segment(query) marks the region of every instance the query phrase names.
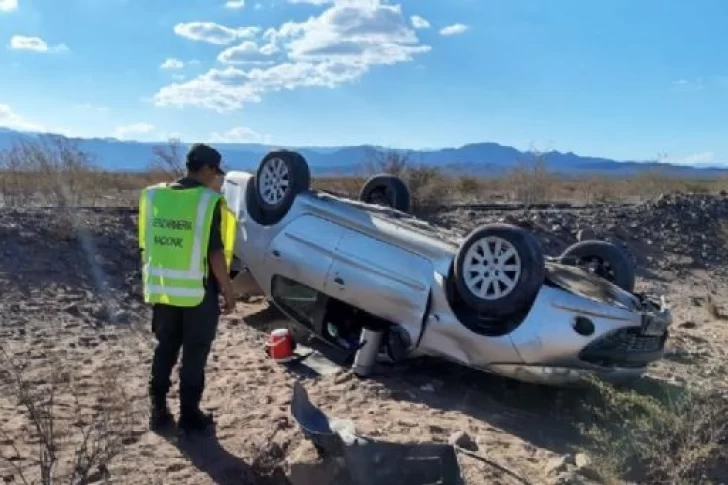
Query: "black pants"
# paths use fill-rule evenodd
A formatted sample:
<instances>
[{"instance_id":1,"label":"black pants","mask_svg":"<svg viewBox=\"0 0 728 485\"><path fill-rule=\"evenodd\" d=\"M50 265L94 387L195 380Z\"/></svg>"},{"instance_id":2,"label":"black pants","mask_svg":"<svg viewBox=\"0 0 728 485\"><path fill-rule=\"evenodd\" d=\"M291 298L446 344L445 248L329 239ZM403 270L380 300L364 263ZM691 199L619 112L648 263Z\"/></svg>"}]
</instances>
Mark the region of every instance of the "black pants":
<instances>
[{"instance_id":1,"label":"black pants","mask_svg":"<svg viewBox=\"0 0 728 485\"><path fill-rule=\"evenodd\" d=\"M153 405L160 407L165 405L166 397L171 385L170 379L172 370L177 362L180 350L182 350L179 393L181 413L194 412L198 409L204 389L205 381L205 367L211 347L216 335L220 312L217 292L208 290L202 302L196 307L178 307L160 304L153 305L152 330L158 342L154 353L149 384L149 392Z\"/></svg>"}]
</instances>

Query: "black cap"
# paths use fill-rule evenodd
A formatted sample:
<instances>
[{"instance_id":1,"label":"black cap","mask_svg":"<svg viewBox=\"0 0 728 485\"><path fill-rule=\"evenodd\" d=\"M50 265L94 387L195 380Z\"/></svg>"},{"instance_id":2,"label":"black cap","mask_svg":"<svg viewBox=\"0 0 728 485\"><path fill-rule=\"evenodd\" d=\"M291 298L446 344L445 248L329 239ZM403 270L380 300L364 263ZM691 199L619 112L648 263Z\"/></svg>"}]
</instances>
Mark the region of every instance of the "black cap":
<instances>
[{"instance_id":1,"label":"black cap","mask_svg":"<svg viewBox=\"0 0 728 485\"><path fill-rule=\"evenodd\" d=\"M195 171L200 169L206 165L215 170L220 175L225 175L225 172L220 168L222 157L219 151L203 143L196 143L191 146L186 157L186 165L188 169Z\"/></svg>"}]
</instances>

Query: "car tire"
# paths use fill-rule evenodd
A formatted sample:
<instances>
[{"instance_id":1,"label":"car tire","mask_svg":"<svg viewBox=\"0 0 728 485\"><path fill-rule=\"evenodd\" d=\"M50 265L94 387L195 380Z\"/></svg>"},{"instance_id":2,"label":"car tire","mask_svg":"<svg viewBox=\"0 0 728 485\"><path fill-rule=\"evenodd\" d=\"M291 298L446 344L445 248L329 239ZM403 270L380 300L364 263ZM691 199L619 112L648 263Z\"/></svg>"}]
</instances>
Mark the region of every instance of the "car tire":
<instances>
[{"instance_id":1,"label":"car tire","mask_svg":"<svg viewBox=\"0 0 728 485\"><path fill-rule=\"evenodd\" d=\"M403 180L395 175L387 174L379 174L371 177L366 181L359 194L359 200L366 203L384 205L406 213L410 213L411 201L411 196L409 188Z\"/></svg>"},{"instance_id":2,"label":"car tire","mask_svg":"<svg viewBox=\"0 0 728 485\"><path fill-rule=\"evenodd\" d=\"M255 222L261 225L269 225L269 219L263 211L256 195L256 186L255 181L256 177L252 176L247 181L245 195L245 209L248 217L249 217Z\"/></svg>"},{"instance_id":3,"label":"car tire","mask_svg":"<svg viewBox=\"0 0 728 485\"><path fill-rule=\"evenodd\" d=\"M594 273L630 293L634 291L636 276L635 268L627 253L611 242L598 240L584 240L576 243L568 247L559 258L562 264L577 266L585 266L595 263L596 267Z\"/></svg>"},{"instance_id":4,"label":"car tire","mask_svg":"<svg viewBox=\"0 0 728 485\"><path fill-rule=\"evenodd\" d=\"M539 242L533 234L523 228L507 224L489 224L476 229L468 235L456 254L453 275L457 292L463 302L477 312L496 317L507 317L521 312L530 306L545 280L545 263L544 254ZM500 255L493 255L493 251L500 251Z\"/></svg>"},{"instance_id":5,"label":"car tire","mask_svg":"<svg viewBox=\"0 0 728 485\"><path fill-rule=\"evenodd\" d=\"M302 192L308 191L310 187L310 170L305 158L296 152L285 150L278 150L268 153L261 161L255 176L254 191L256 201L268 224L273 224L278 222L286 215L293 203L296 196Z\"/></svg>"}]
</instances>

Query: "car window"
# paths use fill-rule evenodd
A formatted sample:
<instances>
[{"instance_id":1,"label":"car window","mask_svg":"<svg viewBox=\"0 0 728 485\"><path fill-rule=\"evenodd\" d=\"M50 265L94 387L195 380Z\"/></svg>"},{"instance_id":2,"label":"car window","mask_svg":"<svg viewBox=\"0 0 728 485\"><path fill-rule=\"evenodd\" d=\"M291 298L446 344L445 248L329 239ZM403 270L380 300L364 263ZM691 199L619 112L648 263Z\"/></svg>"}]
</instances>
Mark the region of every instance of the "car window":
<instances>
[{"instance_id":1,"label":"car window","mask_svg":"<svg viewBox=\"0 0 728 485\"><path fill-rule=\"evenodd\" d=\"M299 321L304 324L313 327L317 319L324 309L325 297L317 291L307 286L294 281L290 279L279 275L274 275L272 282L272 295L277 304Z\"/></svg>"}]
</instances>

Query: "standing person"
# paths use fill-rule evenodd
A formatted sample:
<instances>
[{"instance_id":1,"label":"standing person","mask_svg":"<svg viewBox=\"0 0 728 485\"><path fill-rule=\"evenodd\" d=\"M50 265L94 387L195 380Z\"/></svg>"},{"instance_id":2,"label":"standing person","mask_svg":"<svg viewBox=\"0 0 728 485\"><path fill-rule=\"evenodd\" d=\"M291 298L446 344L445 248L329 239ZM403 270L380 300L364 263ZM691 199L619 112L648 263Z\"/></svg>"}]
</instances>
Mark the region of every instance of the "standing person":
<instances>
[{"instance_id":1,"label":"standing person","mask_svg":"<svg viewBox=\"0 0 728 485\"><path fill-rule=\"evenodd\" d=\"M235 299L229 275L236 227L236 222L222 195L211 188L216 178L224 174L220 167L222 155L212 147L202 144L194 144L186 156L187 175L175 182L153 185L142 190L139 205L139 244L142 251L145 302L153 304L152 329L158 342L155 348L149 381L150 409L150 429L158 431L174 423L166 398L171 385L170 376L182 349L179 392L180 406L179 428L185 431L203 431L214 423L212 415L202 412L199 406L205 386L205 366L217 329L220 313L219 292L224 296L224 312L231 312L235 307Z\"/></svg>"}]
</instances>

